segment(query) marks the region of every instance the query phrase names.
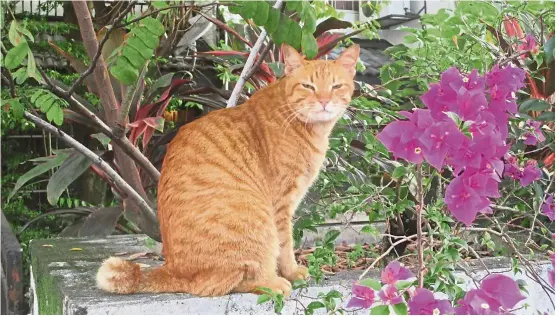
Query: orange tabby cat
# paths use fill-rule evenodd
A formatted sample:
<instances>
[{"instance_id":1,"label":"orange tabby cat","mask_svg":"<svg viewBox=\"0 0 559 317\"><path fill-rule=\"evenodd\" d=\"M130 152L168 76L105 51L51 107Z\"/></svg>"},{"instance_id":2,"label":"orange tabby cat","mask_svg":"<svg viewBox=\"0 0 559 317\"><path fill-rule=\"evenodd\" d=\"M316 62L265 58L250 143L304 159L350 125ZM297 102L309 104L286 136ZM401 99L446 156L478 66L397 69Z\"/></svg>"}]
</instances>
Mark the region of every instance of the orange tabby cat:
<instances>
[{"instance_id":1,"label":"orange tabby cat","mask_svg":"<svg viewBox=\"0 0 559 317\"><path fill-rule=\"evenodd\" d=\"M355 67L359 54L359 46L354 45L347 49L334 61L306 61L291 47L283 44L286 77L257 92L245 103L237 107L212 112L206 116L183 127L170 144L164 161L158 189L158 212L166 264L156 269L140 271L140 265L113 257L104 262L97 275L98 286L106 291L123 294L141 292L183 292L201 296L216 296L234 292L254 292L257 287L266 287L284 294L290 294L292 281L309 277L307 268L297 265L293 252L292 217L296 208L317 176L325 158L329 135L335 123L345 111L354 90Z\"/></svg>"}]
</instances>

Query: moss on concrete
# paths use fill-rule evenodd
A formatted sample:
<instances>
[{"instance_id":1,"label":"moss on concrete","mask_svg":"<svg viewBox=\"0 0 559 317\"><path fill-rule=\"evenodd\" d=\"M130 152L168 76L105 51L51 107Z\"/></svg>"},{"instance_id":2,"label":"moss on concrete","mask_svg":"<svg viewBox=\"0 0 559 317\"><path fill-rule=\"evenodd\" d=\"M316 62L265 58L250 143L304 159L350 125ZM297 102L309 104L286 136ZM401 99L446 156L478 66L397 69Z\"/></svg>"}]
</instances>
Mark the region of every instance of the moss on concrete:
<instances>
[{"instance_id":1,"label":"moss on concrete","mask_svg":"<svg viewBox=\"0 0 559 317\"><path fill-rule=\"evenodd\" d=\"M31 247L31 263L33 270L33 276L35 280L36 296L34 299L38 304L39 314L54 315L59 315L63 314L63 296L55 281L56 277L51 275L48 266L48 262L44 261L39 261L40 252L33 252L38 247L42 247L32 242Z\"/></svg>"}]
</instances>

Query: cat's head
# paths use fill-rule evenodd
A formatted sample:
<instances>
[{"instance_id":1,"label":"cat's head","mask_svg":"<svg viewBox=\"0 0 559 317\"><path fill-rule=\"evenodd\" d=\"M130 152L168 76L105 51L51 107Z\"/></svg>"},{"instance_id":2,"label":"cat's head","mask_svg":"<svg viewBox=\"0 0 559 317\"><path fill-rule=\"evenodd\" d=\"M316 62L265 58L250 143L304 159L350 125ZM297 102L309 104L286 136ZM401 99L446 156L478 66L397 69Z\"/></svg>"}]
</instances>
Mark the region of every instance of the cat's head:
<instances>
[{"instance_id":1,"label":"cat's head","mask_svg":"<svg viewBox=\"0 0 559 317\"><path fill-rule=\"evenodd\" d=\"M295 111L299 119L307 123L325 122L336 120L343 114L352 98L354 87L354 78L356 71L356 65L359 55L360 47L355 44L343 51L336 60L325 60L307 61L293 48L283 43L282 48L285 67L285 87L287 95L286 105Z\"/></svg>"}]
</instances>

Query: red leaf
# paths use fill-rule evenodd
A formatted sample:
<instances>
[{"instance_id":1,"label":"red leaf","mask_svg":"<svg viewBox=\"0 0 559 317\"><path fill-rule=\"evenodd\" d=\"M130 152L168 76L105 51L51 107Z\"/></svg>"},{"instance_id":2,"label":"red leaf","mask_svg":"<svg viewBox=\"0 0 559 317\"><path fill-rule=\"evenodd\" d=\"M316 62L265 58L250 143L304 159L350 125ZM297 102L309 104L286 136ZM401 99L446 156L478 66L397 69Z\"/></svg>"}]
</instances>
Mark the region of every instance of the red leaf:
<instances>
[{"instance_id":1,"label":"red leaf","mask_svg":"<svg viewBox=\"0 0 559 317\"><path fill-rule=\"evenodd\" d=\"M253 44L243 37L236 31L225 23L217 19L207 15L199 11L197 11L198 13L208 20L213 23L217 26L232 34L233 35L243 42L247 44L248 46L252 48Z\"/></svg>"}]
</instances>

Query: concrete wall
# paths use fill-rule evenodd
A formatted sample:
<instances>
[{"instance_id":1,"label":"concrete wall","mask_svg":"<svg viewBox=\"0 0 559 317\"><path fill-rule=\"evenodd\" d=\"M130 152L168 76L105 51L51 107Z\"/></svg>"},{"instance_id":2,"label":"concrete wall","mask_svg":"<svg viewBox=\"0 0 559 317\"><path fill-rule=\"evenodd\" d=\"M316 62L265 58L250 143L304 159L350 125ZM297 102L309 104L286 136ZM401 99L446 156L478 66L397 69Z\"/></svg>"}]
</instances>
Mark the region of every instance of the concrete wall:
<instances>
[{"instance_id":1,"label":"concrete wall","mask_svg":"<svg viewBox=\"0 0 559 317\"><path fill-rule=\"evenodd\" d=\"M31 242L32 271L32 283L31 287L33 314L92 314L101 315L124 314L174 314L178 315L193 314L273 314L272 304L256 305L257 296L252 294L236 294L212 298L201 298L185 294L144 294L122 295L106 294L95 287L95 274L102 261L108 257L117 255L125 257L135 254L154 251L154 245L146 236L140 235L110 236L103 239L71 239L65 238L37 240ZM325 293L331 290L338 290L343 294L343 300L338 303L339 307L345 307L350 297L352 284L362 271L340 272L333 276L328 276L322 284L311 284L307 289L297 291L286 301L283 314L304 314L301 304L308 305L320 292ZM507 274L515 279L523 279L527 284L529 295L520 305L527 303L530 307L514 312L518 314L555 313L548 296L538 283L534 282L524 272L512 275L510 258L484 258L485 265L491 272ZM480 261L470 260L458 264L472 273L473 278L482 278L486 273ZM150 253L143 258L137 259L137 262L149 267L156 267L162 263ZM537 273L542 279L547 280L547 271L552 268L549 262L534 263ZM457 270L456 274L463 279L462 287L467 290L475 286L472 280L464 273ZM368 277L380 279L380 270L373 269ZM368 310L361 310L353 313L367 315ZM315 314L325 314L324 310L317 310ZM82 251L70 251L77 248Z\"/></svg>"}]
</instances>

